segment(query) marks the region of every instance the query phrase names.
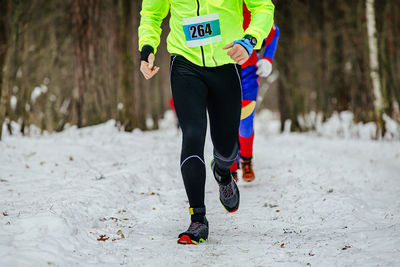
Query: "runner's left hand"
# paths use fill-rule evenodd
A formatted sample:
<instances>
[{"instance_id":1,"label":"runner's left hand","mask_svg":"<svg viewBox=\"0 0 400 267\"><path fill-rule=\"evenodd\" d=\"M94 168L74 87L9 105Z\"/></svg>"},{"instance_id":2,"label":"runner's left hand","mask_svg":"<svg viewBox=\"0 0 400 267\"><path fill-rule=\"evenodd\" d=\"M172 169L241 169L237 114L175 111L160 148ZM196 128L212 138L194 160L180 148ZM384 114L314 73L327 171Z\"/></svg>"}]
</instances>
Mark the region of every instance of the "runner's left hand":
<instances>
[{"instance_id":1,"label":"runner's left hand","mask_svg":"<svg viewBox=\"0 0 400 267\"><path fill-rule=\"evenodd\" d=\"M226 53L232 58L230 59L234 60L237 64L241 65L246 62L249 58L249 54L245 48L242 45L238 44L234 44L234 42L232 42L224 47L223 49L225 50L229 49L230 50Z\"/></svg>"}]
</instances>

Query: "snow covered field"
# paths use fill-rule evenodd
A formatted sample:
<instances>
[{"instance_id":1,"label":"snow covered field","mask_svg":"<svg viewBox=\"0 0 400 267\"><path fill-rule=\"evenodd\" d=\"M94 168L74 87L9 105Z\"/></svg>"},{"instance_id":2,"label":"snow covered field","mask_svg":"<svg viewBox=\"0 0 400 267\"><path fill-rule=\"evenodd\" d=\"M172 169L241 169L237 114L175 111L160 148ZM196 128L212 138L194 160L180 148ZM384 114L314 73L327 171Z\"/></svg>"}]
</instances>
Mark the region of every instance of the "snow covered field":
<instances>
[{"instance_id":1,"label":"snow covered field","mask_svg":"<svg viewBox=\"0 0 400 267\"><path fill-rule=\"evenodd\" d=\"M179 168L180 135L175 128L167 127L159 131L126 133L118 131L111 122L78 130L71 128L62 133L31 137L7 136L0 144L0 266L216 266L400 266L400 142L394 142L318 137L314 134L276 134L276 122L259 120L255 140L255 163L256 181L247 184L240 180L241 204L238 212L229 215L219 203L217 186L208 168L206 197L210 230L209 242L198 246L184 246L176 244L177 235L188 228L189 223L188 206ZM206 150L206 162L210 163L212 147L208 138Z\"/></svg>"}]
</instances>

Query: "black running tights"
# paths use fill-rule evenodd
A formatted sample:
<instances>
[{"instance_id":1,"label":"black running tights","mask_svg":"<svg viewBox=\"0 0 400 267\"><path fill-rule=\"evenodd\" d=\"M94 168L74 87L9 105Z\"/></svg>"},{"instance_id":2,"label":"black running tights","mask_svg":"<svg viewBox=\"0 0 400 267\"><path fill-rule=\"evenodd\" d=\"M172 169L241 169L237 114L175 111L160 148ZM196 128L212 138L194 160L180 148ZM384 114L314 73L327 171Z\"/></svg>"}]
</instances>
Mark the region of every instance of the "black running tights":
<instances>
[{"instance_id":1,"label":"black running tights","mask_svg":"<svg viewBox=\"0 0 400 267\"><path fill-rule=\"evenodd\" d=\"M214 148L214 157L218 173L225 177L231 175L229 170L236 157L238 150L238 130L240 121L241 105L241 69L239 65L229 64L216 67L201 67L194 64L182 57L174 55L171 60L171 85L174 102L178 118L183 134L183 139L181 157L181 171L190 207L195 208L204 207L205 183L205 172L204 149L207 125L206 111L208 110L211 136Z\"/></svg>"}]
</instances>

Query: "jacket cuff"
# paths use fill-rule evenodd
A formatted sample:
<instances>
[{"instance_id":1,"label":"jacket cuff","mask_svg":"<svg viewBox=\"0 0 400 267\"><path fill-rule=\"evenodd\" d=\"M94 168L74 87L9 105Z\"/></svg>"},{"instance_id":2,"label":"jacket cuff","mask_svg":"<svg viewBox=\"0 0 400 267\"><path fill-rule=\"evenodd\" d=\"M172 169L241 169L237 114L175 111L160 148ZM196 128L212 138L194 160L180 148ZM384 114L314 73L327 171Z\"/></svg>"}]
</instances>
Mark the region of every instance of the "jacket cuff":
<instances>
[{"instance_id":1,"label":"jacket cuff","mask_svg":"<svg viewBox=\"0 0 400 267\"><path fill-rule=\"evenodd\" d=\"M140 60L143 61L148 62L148 58L151 53L154 53L154 48L152 46L148 45L145 45L142 47Z\"/></svg>"},{"instance_id":2,"label":"jacket cuff","mask_svg":"<svg viewBox=\"0 0 400 267\"><path fill-rule=\"evenodd\" d=\"M272 59L267 57L263 57L263 59L268 60L272 65L273 61Z\"/></svg>"}]
</instances>

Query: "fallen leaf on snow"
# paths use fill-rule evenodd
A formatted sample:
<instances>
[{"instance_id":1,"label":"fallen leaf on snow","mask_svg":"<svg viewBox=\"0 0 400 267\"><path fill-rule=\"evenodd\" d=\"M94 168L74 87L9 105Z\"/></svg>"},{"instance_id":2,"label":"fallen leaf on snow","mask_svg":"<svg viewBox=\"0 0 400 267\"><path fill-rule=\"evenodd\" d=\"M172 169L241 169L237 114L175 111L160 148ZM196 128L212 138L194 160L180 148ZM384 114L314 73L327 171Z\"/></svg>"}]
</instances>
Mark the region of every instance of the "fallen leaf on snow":
<instances>
[{"instance_id":1,"label":"fallen leaf on snow","mask_svg":"<svg viewBox=\"0 0 400 267\"><path fill-rule=\"evenodd\" d=\"M98 219L103 222L104 221L113 220L111 221L118 222L119 220L119 219L114 217L110 217L108 218L105 217Z\"/></svg>"},{"instance_id":2,"label":"fallen leaf on snow","mask_svg":"<svg viewBox=\"0 0 400 267\"><path fill-rule=\"evenodd\" d=\"M121 236L121 238L125 238L124 234L123 234L122 230L118 230L117 234Z\"/></svg>"},{"instance_id":3,"label":"fallen leaf on snow","mask_svg":"<svg viewBox=\"0 0 400 267\"><path fill-rule=\"evenodd\" d=\"M103 242L107 241L110 237L108 237L105 235L100 235L98 239L96 240L99 241L103 241Z\"/></svg>"}]
</instances>

